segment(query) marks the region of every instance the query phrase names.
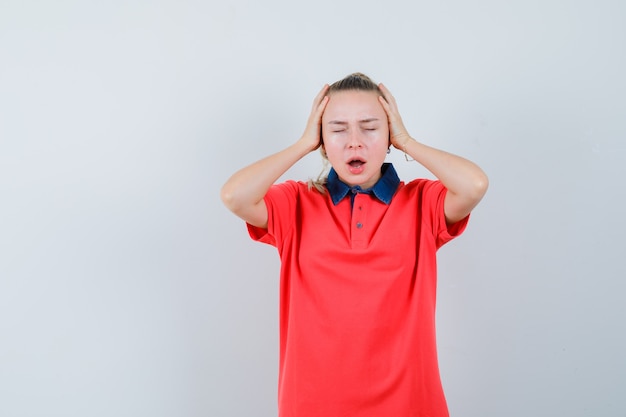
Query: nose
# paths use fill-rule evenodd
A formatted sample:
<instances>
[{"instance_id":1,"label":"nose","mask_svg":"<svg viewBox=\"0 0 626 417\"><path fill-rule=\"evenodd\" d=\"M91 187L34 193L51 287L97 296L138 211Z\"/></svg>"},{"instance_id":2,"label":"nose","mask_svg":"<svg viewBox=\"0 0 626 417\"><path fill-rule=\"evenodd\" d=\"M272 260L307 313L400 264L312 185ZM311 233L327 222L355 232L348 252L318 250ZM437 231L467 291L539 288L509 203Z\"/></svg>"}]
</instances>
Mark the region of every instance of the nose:
<instances>
[{"instance_id":1,"label":"nose","mask_svg":"<svg viewBox=\"0 0 626 417\"><path fill-rule=\"evenodd\" d=\"M352 131L349 138L348 147L350 149L355 149L362 148L363 146L360 135L358 131L352 130Z\"/></svg>"}]
</instances>

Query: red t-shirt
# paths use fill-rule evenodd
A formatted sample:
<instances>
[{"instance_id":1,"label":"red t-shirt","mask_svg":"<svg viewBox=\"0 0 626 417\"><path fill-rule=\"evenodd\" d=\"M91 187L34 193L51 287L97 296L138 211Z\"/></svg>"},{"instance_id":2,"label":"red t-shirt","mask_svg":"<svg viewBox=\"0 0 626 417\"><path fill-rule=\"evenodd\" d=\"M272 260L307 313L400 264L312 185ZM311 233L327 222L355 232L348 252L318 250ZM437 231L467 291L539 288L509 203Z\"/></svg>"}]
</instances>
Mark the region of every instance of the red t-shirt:
<instances>
[{"instance_id":1,"label":"red t-shirt","mask_svg":"<svg viewBox=\"0 0 626 417\"><path fill-rule=\"evenodd\" d=\"M435 319L436 287L436 250L463 232L469 218L447 227L444 214L445 187L438 181L419 179L406 184L401 182L389 205L368 194L356 194L352 208L348 197L333 206L330 196L308 188L307 183L290 181L272 186L265 198L268 211L268 230L247 225L253 239L276 246L281 259L280 298L279 417L447 417L448 412L439 374L436 346Z\"/></svg>"}]
</instances>

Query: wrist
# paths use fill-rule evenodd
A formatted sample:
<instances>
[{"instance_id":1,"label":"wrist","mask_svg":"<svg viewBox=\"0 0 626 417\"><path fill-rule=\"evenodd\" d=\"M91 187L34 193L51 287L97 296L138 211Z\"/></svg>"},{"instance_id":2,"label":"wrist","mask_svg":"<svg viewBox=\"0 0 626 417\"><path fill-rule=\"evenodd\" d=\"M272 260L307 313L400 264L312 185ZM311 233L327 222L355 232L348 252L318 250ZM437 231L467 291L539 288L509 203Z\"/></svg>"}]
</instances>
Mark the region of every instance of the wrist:
<instances>
[{"instance_id":1,"label":"wrist","mask_svg":"<svg viewBox=\"0 0 626 417\"><path fill-rule=\"evenodd\" d=\"M321 142L314 143L309 139L305 136L302 136L292 147L300 153L304 155L314 151L320 147Z\"/></svg>"},{"instance_id":2,"label":"wrist","mask_svg":"<svg viewBox=\"0 0 626 417\"><path fill-rule=\"evenodd\" d=\"M418 142L407 134L406 137L401 139L396 147L404 153L405 160L408 161L414 161L415 159L411 152L413 150L407 149Z\"/></svg>"},{"instance_id":3,"label":"wrist","mask_svg":"<svg viewBox=\"0 0 626 417\"><path fill-rule=\"evenodd\" d=\"M408 133L403 133L398 135L394 135L392 142L393 146L398 149L404 151L404 149L409 142L413 140Z\"/></svg>"}]
</instances>

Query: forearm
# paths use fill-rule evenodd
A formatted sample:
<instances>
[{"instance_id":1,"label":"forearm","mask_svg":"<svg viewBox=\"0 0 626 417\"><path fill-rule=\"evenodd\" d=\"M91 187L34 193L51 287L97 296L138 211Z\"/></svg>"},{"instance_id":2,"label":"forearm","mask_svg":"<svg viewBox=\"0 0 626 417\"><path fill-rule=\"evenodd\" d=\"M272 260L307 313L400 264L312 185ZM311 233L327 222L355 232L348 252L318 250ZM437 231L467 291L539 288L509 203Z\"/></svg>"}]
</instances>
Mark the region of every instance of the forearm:
<instances>
[{"instance_id":1,"label":"forearm","mask_svg":"<svg viewBox=\"0 0 626 417\"><path fill-rule=\"evenodd\" d=\"M405 143L402 150L406 153L413 159L422 165L440 180L450 193L478 201L483 197L488 185L488 180L486 175L481 168L474 163L464 158L423 144L409 137Z\"/></svg>"},{"instance_id":2,"label":"forearm","mask_svg":"<svg viewBox=\"0 0 626 417\"><path fill-rule=\"evenodd\" d=\"M227 208L236 213L248 207L258 204L263 198L269 189L285 172L310 151L302 141L299 141L294 144L274 154L260 160L238 171L230 177L221 189L221 197Z\"/></svg>"}]
</instances>

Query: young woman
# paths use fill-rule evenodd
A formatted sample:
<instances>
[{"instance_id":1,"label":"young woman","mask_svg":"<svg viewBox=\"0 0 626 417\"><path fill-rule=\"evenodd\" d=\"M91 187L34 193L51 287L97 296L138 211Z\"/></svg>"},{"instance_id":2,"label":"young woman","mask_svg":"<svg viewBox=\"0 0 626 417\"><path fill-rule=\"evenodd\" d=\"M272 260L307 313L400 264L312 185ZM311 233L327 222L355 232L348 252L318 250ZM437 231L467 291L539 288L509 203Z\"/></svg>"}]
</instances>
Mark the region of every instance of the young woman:
<instances>
[{"instance_id":1,"label":"young woman","mask_svg":"<svg viewBox=\"0 0 626 417\"><path fill-rule=\"evenodd\" d=\"M472 211L487 191L488 179L480 168L468 160L428 146L413 139L405 129L394 98L385 86L360 73L355 73L322 89L315 99L304 134L294 144L235 173L223 186L221 196L225 205L246 222L251 238L276 246L281 260L280 287L279 417L441 417L449 415L438 369L435 330L436 272L436 250L463 232ZM322 155L332 167L327 177L314 182L288 181L275 185L276 180L304 156L321 147ZM405 183L399 179L392 165L383 161L392 145L431 171L438 180L418 179Z\"/></svg>"}]
</instances>

